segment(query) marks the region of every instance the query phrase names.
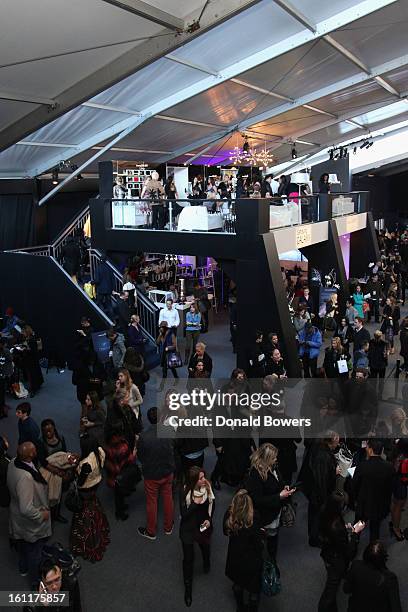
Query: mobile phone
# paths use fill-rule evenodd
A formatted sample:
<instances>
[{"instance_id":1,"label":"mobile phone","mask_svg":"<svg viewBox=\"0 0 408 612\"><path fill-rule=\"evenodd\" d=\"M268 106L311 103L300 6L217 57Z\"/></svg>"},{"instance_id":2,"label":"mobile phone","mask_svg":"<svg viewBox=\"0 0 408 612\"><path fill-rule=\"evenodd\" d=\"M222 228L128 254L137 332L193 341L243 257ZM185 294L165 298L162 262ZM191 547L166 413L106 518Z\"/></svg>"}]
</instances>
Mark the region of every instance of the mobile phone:
<instances>
[{"instance_id":1,"label":"mobile phone","mask_svg":"<svg viewBox=\"0 0 408 612\"><path fill-rule=\"evenodd\" d=\"M201 525L200 526L200 532L202 532L206 530L207 528L207 526L203 524Z\"/></svg>"}]
</instances>

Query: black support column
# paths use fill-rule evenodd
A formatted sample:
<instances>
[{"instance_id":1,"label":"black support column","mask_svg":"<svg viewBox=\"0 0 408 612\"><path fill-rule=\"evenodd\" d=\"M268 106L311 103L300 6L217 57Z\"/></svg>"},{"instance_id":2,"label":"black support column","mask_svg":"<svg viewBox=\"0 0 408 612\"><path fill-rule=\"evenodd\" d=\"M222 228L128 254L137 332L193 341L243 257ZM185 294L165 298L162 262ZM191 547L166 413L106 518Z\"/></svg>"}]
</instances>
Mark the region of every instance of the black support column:
<instances>
[{"instance_id":1,"label":"black support column","mask_svg":"<svg viewBox=\"0 0 408 612\"><path fill-rule=\"evenodd\" d=\"M367 223L365 228L350 234L350 277L356 278L360 278L367 272L369 263L376 262L380 259L380 255L373 217L371 212L367 212Z\"/></svg>"}]
</instances>

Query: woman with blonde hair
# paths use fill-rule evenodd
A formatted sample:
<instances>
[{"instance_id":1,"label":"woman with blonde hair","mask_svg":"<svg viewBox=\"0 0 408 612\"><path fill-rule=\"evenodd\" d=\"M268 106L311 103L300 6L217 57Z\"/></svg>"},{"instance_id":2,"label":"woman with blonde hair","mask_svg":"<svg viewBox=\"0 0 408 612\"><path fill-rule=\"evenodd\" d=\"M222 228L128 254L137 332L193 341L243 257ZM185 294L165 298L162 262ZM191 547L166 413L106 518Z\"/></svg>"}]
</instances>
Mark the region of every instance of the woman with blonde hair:
<instances>
[{"instance_id":1,"label":"woman with blonde hair","mask_svg":"<svg viewBox=\"0 0 408 612\"><path fill-rule=\"evenodd\" d=\"M140 407L143 402L143 398L137 386L134 384L132 379L128 370L124 368L121 368L118 373L117 385L118 389L124 390L127 395L127 399L126 404L131 408L135 415L137 420L141 422L141 412Z\"/></svg>"},{"instance_id":2,"label":"woman with blonde hair","mask_svg":"<svg viewBox=\"0 0 408 612\"><path fill-rule=\"evenodd\" d=\"M351 367L350 355L347 350L342 344L341 340L337 335L331 339L331 345L325 349L325 354L323 366L327 378L342 378L349 379L349 362ZM345 360L348 364L343 364Z\"/></svg>"},{"instance_id":3,"label":"woman with blonde hair","mask_svg":"<svg viewBox=\"0 0 408 612\"><path fill-rule=\"evenodd\" d=\"M391 414L392 434L399 438L400 437L404 437L408 436L407 417L406 413L402 407L395 407Z\"/></svg>"},{"instance_id":4,"label":"woman with blonde hair","mask_svg":"<svg viewBox=\"0 0 408 612\"><path fill-rule=\"evenodd\" d=\"M251 464L250 470L245 482L245 487L252 499L255 511L259 513L260 523L262 527L266 530L267 540L267 547L269 555L272 560L276 561L276 557L278 540L278 533L282 506L295 491L295 489L285 485L279 472L277 464L278 449L270 443L263 443L256 451L252 453L250 460Z\"/></svg>"},{"instance_id":5,"label":"woman with blonde hair","mask_svg":"<svg viewBox=\"0 0 408 612\"><path fill-rule=\"evenodd\" d=\"M22 330L22 333L24 337L24 344L26 348L22 353L22 368L24 372L24 376L27 381L30 393L30 397L33 397L37 393L44 381L39 361L38 348L37 339L31 325L25 325Z\"/></svg>"},{"instance_id":6,"label":"woman with blonde hair","mask_svg":"<svg viewBox=\"0 0 408 612\"><path fill-rule=\"evenodd\" d=\"M237 604L237 611L257 612L258 608L263 562L263 555L262 532L255 513L252 500L246 489L240 489L235 495L224 517L224 534L228 536L229 540L225 574L233 583L233 591Z\"/></svg>"}]
</instances>

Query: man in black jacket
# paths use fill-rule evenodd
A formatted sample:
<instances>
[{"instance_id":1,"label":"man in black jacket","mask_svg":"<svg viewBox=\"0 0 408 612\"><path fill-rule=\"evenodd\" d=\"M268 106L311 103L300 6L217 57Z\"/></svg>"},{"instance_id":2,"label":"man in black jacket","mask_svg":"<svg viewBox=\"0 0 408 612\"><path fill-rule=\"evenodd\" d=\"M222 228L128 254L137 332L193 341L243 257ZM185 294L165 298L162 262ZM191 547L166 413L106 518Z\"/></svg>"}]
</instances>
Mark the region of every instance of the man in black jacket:
<instances>
[{"instance_id":1,"label":"man in black jacket","mask_svg":"<svg viewBox=\"0 0 408 612\"><path fill-rule=\"evenodd\" d=\"M381 456L383 449L383 441L372 438L367 442L366 451L367 459L361 462L357 467L355 471L352 483L353 491L356 502L356 520L369 521L370 541L378 540L382 521L388 514L390 510L391 498L393 483L395 472L392 464L382 459Z\"/></svg>"},{"instance_id":2,"label":"man in black jacket","mask_svg":"<svg viewBox=\"0 0 408 612\"><path fill-rule=\"evenodd\" d=\"M271 183L272 183L273 176L272 174L267 174L262 182L261 191L261 196L262 198L269 197L273 197L273 191Z\"/></svg>"},{"instance_id":3,"label":"man in black jacket","mask_svg":"<svg viewBox=\"0 0 408 612\"><path fill-rule=\"evenodd\" d=\"M378 329L374 334L374 338L370 341L368 354L370 373L370 378L374 379L373 385L376 390L377 384L377 376L379 379L379 397L381 400L383 392L385 373L388 362L388 344L382 338L382 332Z\"/></svg>"},{"instance_id":4,"label":"man in black jacket","mask_svg":"<svg viewBox=\"0 0 408 612\"><path fill-rule=\"evenodd\" d=\"M321 508L335 489L336 485L336 476L339 471L334 454L335 449L339 446L339 435L333 431L328 431L323 438L310 446L307 450L299 476L299 481L302 482L302 490L308 499L309 503L308 508L308 525L309 545L315 547L319 547L319 524Z\"/></svg>"},{"instance_id":5,"label":"man in black jacket","mask_svg":"<svg viewBox=\"0 0 408 612\"><path fill-rule=\"evenodd\" d=\"M353 352L361 350L364 344L370 341L370 334L368 330L364 326L362 317L355 317L355 330L353 340Z\"/></svg>"},{"instance_id":6,"label":"man in black jacket","mask_svg":"<svg viewBox=\"0 0 408 612\"><path fill-rule=\"evenodd\" d=\"M369 323L374 314L376 324L379 323L380 316L380 312L379 310L381 294L382 290L380 280L379 282L378 274L373 274L372 278L371 278L367 284L365 293L371 295L368 299L368 303L370 307L367 316L367 322Z\"/></svg>"},{"instance_id":7,"label":"man in black jacket","mask_svg":"<svg viewBox=\"0 0 408 612\"><path fill-rule=\"evenodd\" d=\"M130 323L130 319L132 314L131 308L129 306L129 295L127 291L120 291L119 298L116 304L116 312L118 324L118 328L121 333L127 338L128 334L128 328Z\"/></svg>"},{"instance_id":8,"label":"man in black jacket","mask_svg":"<svg viewBox=\"0 0 408 612\"><path fill-rule=\"evenodd\" d=\"M161 438L157 436L157 407L148 409L147 416L151 427L141 434L138 441L138 457L142 465L142 470L144 478L144 485L146 500L147 526L138 528L138 534L151 540L156 540L158 495L161 494L163 500L164 522L164 530L166 535L171 535L174 521L174 510L172 492L172 486L175 468L174 441L169 438Z\"/></svg>"}]
</instances>

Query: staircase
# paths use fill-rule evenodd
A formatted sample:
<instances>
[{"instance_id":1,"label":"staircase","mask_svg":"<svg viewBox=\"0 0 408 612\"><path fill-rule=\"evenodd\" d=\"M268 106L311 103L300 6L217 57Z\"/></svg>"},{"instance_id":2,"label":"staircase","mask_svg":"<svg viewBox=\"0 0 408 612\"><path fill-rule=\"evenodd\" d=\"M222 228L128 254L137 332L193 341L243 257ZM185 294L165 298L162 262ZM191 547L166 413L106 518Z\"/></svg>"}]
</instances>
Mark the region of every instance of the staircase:
<instances>
[{"instance_id":1,"label":"staircase","mask_svg":"<svg viewBox=\"0 0 408 612\"><path fill-rule=\"evenodd\" d=\"M145 350L146 364L148 368L155 367L158 363L157 347L155 343L157 335L159 308L140 291L135 289L135 306L140 318L140 326L148 341ZM52 244L7 251L11 253L26 253L32 255L50 258L60 267L62 272L66 273L61 267L63 249L69 237L75 236L77 229L83 229L89 221L90 215L89 205L82 212L77 215L64 230L60 233ZM96 271L102 262L102 254L97 249L89 248L89 254L90 276L92 280L95 276ZM122 276L118 269L107 259L106 264L111 268L114 279L115 291L119 293L123 286ZM115 325L113 321L103 313L94 301L90 300L80 286L73 283L77 290L86 296L98 315L102 313L107 323L107 327ZM112 295L112 301L116 303L116 298Z\"/></svg>"}]
</instances>

